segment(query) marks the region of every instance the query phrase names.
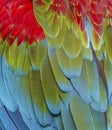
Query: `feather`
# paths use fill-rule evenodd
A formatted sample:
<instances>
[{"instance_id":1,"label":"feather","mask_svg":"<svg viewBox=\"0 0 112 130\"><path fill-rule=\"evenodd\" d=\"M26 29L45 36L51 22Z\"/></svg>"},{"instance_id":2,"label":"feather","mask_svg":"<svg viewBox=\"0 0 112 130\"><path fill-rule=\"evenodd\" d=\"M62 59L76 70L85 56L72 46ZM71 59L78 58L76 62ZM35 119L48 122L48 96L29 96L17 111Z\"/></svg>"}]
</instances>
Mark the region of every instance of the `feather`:
<instances>
[{"instance_id":1,"label":"feather","mask_svg":"<svg viewBox=\"0 0 112 130\"><path fill-rule=\"evenodd\" d=\"M59 18L53 22L53 23L49 28L45 29L45 32L48 37L53 39L57 37L60 31L62 23L62 18L64 17L59 16L61 17L57 17Z\"/></svg>"},{"instance_id":2,"label":"feather","mask_svg":"<svg viewBox=\"0 0 112 130\"><path fill-rule=\"evenodd\" d=\"M100 61L104 60L104 56L105 58L107 54L106 55L106 50L105 45L102 45L102 46L99 51L95 51L96 56L98 60L99 61Z\"/></svg>"},{"instance_id":3,"label":"feather","mask_svg":"<svg viewBox=\"0 0 112 130\"><path fill-rule=\"evenodd\" d=\"M44 126L52 124L53 120L53 118L51 114L48 109L47 104L46 104L44 95L41 82L40 72L33 71L31 72L30 72L29 76L30 80L29 78L30 82L30 92L32 99L31 98L33 106L33 107L35 114L39 121L42 126Z\"/></svg>"},{"instance_id":4,"label":"feather","mask_svg":"<svg viewBox=\"0 0 112 130\"><path fill-rule=\"evenodd\" d=\"M35 71L36 72L32 71L26 76L16 76L14 72L7 67L6 68L4 63L4 72L6 79L5 78L6 82L8 88L9 87L11 91L11 93L15 99L18 104L18 106L23 116L24 115L26 118L24 119L28 120L32 120L32 122L36 122L37 126L45 126L52 123L53 122L52 115L50 114L46 105L42 90L41 81L40 77L40 73ZM10 74L10 76L12 77L8 78ZM26 119L27 117L29 119ZM40 99L42 100L39 100Z\"/></svg>"},{"instance_id":5,"label":"feather","mask_svg":"<svg viewBox=\"0 0 112 130\"><path fill-rule=\"evenodd\" d=\"M99 84L98 71L95 60L92 61L85 61L83 64L83 68L80 76L78 77L71 78L71 80L75 89L79 92L79 94L84 100L85 101L89 103L92 101L93 98L95 101L99 101L99 96L100 98L99 91Z\"/></svg>"},{"instance_id":6,"label":"feather","mask_svg":"<svg viewBox=\"0 0 112 130\"><path fill-rule=\"evenodd\" d=\"M88 86L89 86L92 99L96 100L94 101L99 101L100 97L100 93L99 82L99 76L98 71L97 64L94 58L93 59L92 61L85 61L85 66L88 82Z\"/></svg>"},{"instance_id":7,"label":"feather","mask_svg":"<svg viewBox=\"0 0 112 130\"><path fill-rule=\"evenodd\" d=\"M103 130L112 130L112 119L111 115L112 111L111 105L112 101L111 76L111 69L112 57L111 52L112 48L111 45L112 37L111 39L112 29L111 10L112 2L104 0L97 1L89 0L32 0L10 0L12 1L2 0L0 2L0 74L0 129L7 129L14 130L18 129L45 130L84 130ZM13 112L8 111L6 107Z\"/></svg>"},{"instance_id":8,"label":"feather","mask_svg":"<svg viewBox=\"0 0 112 130\"><path fill-rule=\"evenodd\" d=\"M38 10L38 6L37 5L35 9L34 7L34 11L37 13L35 14L36 16L39 20L38 20L41 24L41 21L46 22L44 21L49 21L51 23L50 20L51 19L52 19L52 18L54 15L52 11L50 11L46 10L44 13ZM47 26L44 28L50 27L48 25L52 25L51 24L47 24ZM45 26L45 23L42 24ZM51 20L51 21L52 21L52 20Z\"/></svg>"},{"instance_id":9,"label":"feather","mask_svg":"<svg viewBox=\"0 0 112 130\"><path fill-rule=\"evenodd\" d=\"M43 64L40 71L41 79L43 90L47 104L49 109L52 113L56 114L60 112L60 102L58 94L59 90L58 92L58 87L55 80L53 74L52 76L52 72L49 64L48 57L46 57L44 62L43 63Z\"/></svg>"},{"instance_id":10,"label":"feather","mask_svg":"<svg viewBox=\"0 0 112 130\"><path fill-rule=\"evenodd\" d=\"M107 111L107 105L108 107L107 102L107 96L106 87L105 89L104 83L100 77L99 81L100 91L100 100L97 102L94 101L89 105L93 106L91 107L97 111L102 112L103 112Z\"/></svg>"},{"instance_id":11,"label":"feather","mask_svg":"<svg viewBox=\"0 0 112 130\"><path fill-rule=\"evenodd\" d=\"M41 129L43 128L38 124L38 123L31 120L32 119L27 118L27 116L22 113L23 120L24 120L28 127L29 128L31 129L29 130Z\"/></svg>"},{"instance_id":12,"label":"feather","mask_svg":"<svg viewBox=\"0 0 112 130\"><path fill-rule=\"evenodd\" d=\"M1 37L0 38L0 57L1 57L4 49L5 43L7 41L3 41Z\"/></svg>"},{"instance_id":13,"label":"feather","mask_svg":"<svg viewBox=\"0 0 112 130\"><path fill-rule=\"evenodd\" d=\"M61 105L61 114L64 128L64 130L69 130L67 129L72 130L76 130L76 127L74 123L73 118L71 114L69 109L71 108L68 108L67 110L66 106L64 106L63 102Z\"/></svg>"},{"instance_id":14,"label":"feather","mask_svg":"<svg viewBox=\"0 0 112 130\"><path fill-rule=\"evenodd\" d=\"M74 59L67 56L63 49L61 48L56 51L56 52L59 65L61 69L65 76L69 77L67 78L78 76L80 75L82 67L82 59L81 55L78 57Z\"/></svg>"},{"instance_id":15,"label":"feather","mask_svg":"<svg viewBox=\"0 0 112 130\"><path fill-rule=\"evenodd\" d=\"M93 60L93 56L92 49L91 47L89 48L82 48L83 61L84 60L86 60L84 59L91 61Z\"/></svg>"},{"instance_id":16,"label":"feather","mask_svg":"<svg viewBox=\"0 0 112 130\"><path fill-rule=\"evenodd\" d=\"M95 130L95 128L93 118L91 112L91 110L88 104L83 101L76 92L74 92L72 98L70 102L70 108L75 124L77 129L82 130Z\"/></svg>"},{"instance_id":17,"label":"feather","mask_svg":"<svg viewBox=\"0 0 112 130\"><path fill-rule=\"evenodd\" d=\"M83 66L81 74L79 77L75 77L71 78L71 81L75 89L79 94L84 101L88 103L90 103L92 101L91 96L90 89L88 85L88 79L87 78L89 77L87 77L85 68Z\"/></svg>"},{"instance_id":18,"label":"feather","mask_svg":"<svg viewBox=\"0 0 112 130\"><path fill-rule=\"evenodd\" d=\"M48 5L53 4L53 0L41 0L46 4L50 4Z\"/></svg>"},{"instance_id":19,"label":"feather","mask_svg":"<svg viewBox=\"0 0 112 130\"><path fill-rule=\"evenodd\" d=\"M74 121L76 125L77 129L82 130L84 129L89 130L97 130L101 129L104 130L108 129L106 127L105 117L105 113L101 112L98 112L94 110L85 102L84 102L76 92L74 92L70 103L70 108Z\"/></svg>"},{"instance_id":20,"label":"feather","mask_svg":"<svg viewBox=\"0 0 112 130\"><path fill-rule=\"evenodd\" d=\"M67 29L66 20L64 17L60 26L60 30L58 34L55 38L51 38L47 35L46 34L46 38L50 46L51 47L56 49L61 47L63 44L65 37L65 36Z\"/></svg>"},{"instance_id":21,"label":"feather","mask_svg":"<svg viewBox=\"0 0 112 130\"><path fill-rule=\"evenodd\" d=\"M25 46L24 48L24 44L21 44L18 49L19 52L18 51L17 60L16 69L15 73L18 75L22 75L22 76L26 74L26 72L24 70L24 64L26 60L26 58L28 55L28 50ZM29 71L30 65L29 63L27 67L29 67L28 69ZM19 53L20 51L22 53ZM10 57L10 54L9 55Z\"/></svg>"},{"instance_id":22,"label":"feather","mask_svg":"<svg viewBox=\"0 0 112 130\"><path fill-rule=\"evenodd\" d=\"M31 66L28 54L28 49L25 44L21 44L19 47L17 44L17 42L14 42L16 43L12 43L14 44L10 47L8 43L7 42L4 50L4 56L8 64L11 68L12 69L14 70L17 75L21 75L22 76L27 74Z\"/></svg>"},{"instance_id":23,"label":"feather","mask_svg":"<svg viewBox=\"0 0 112 130\"><path fill-rule=\"evenodd\" d=\"M37 6L36 1L35 1L34 5L36 10L37 10L42 13L46 13L44 12L48 11L49 7L49 4L44 4ZM44 2L43 0L41 1Z\"/></svg>"},{"instance_id":24,"label":"feather","mask_svg":"<svg viewBox=\"0 0 112 130\"><path fill-rule=\"evenodd\" d=\"M33 69L37 71L38 70L40 69L43 62L47 54L47 45L46 47L45 43L37 43L39 44L35 43L35 45L32 45L29 49L29 55L30 59Z\"/></svg>"},{"instance_id":25,"label":"feather","mask_svg":"<svg viewBox=\"0 0 112 130\"><path fill-rule=\"evenodd\" d=\"M48 51L49 57L50 62L54 76L56 81L58 85L61 90L66 92L67 91L71 91L73 88L69 80L70 79L67 79L61 70L58 64L57 58L56 55L56 51L52 49L49 47Z\"/></svg>"},{"instance_id":26,"label":"feather","mask_svg":"<svg viewBox=\"0 0 112 130\"><path fill-rule=\"evenodd\" d=\"M112 65L109 60L108 58L104 60L104 72L106 77L108 90L108 99L110 104L112 104L111 100L112 101L111 99L112 97L111 98L112 94L112 74L111 76L112 72Z\"/></svg>"},{"instance_id":27,"label":"feather","mask_svg":"<svg viewBox=\"0 0 112 130\"><path fill-rule=\"evenodd\" d=\"M24 78L22 77L16 76L14 72L14 71L11 70L9 66L8 68L6 65L6 62L4 58L4 56L2 62L4 67L3 70L4 75L5 79L5 82L7 86L10 90L11 91L11 95L13 96L19 107L27 116L27 117L31 118L33 115L34 119L33 117L34 120L35 116L33 112L31 111L29 111L29 109L33 108L32 107L31 102L28 96L27 95L26 91L23 89L25 89L22 84L20 80L20 79ZM27 104L27 103L29 103L28 107ZM30 112L31 112L33 113L31 114ZM28 85L27 88L29 87Z\"/></svg>"},{"instance_id":28,"label":"feather","mask_svg":"<svg viewBox=\"0 0 112 130\"><path fill-rule=\"evenodd\" d=\"M10 129L17 130L17 126L13 123L13 119L12 121L11 119L7 112L4 108L0 108L0 121L2 122L3 126L1 126L5 129L4 130L6 129L7 130L9 129L12 130Z\"/></svg>"},{"instance_id":29,"label":"feather","mask_svg":"<svg viewBox=\"0 0 112 130\"><path fill-rule=\"evenodd\" d=\"M69 57L73 58L77 58L80 54L82 47L82 45L81 40L76 37L72 30L67 30L64 41L63 42L63 48L65 52Z\"/></svg>"},{"instance_id":30,"label":"feather","mask_svg":"<svg viewBox=\"0 0 112 130\"><path fill-rule=\"evenodd\" d=\"M53 13L51 12L53 11L49 11L42 13L36 10L38 9L34 8L34 11L37 19L41 26L44 26L42 27L46 29L50 27L51 27L54 19L55 14Z\"/></svg>"},{"instance_id":31,"label":"feather","mask_svg":"<svg viewBox=\"0 0 112 130\"><path fill-rule=\"evenodd\" d=\"M112 48L111 44L112 38L111 33L112 35L112 27L110 26L108 26L105 31L104 34L104 38L106 50L110 61L112 64L112 56L111 52Z\"/></svg>"},{"instance_id":32,"label":"feather","mask_svg":"<svg viewBox=\"0 0 112 130\"><path fill-rule=\"evenodd\" d=\"M104 42L103 38L98 36L98 35L93 28L88 20L87 19L86 26L88 27L86 27L88 31L87 31L89 35L91 43L92 43L92 46L94 50L100 50L100 49Z\"/></svg>"},{"instance_id":33,"label":"feather","mask_svg":"<svg viewBox=\"0 0 112 130\"><path fill-rule=\"evenodd\" d=\"M59 115L55 117L56 122L58 130L64 130L63 124L62 121L61 115Z\"/></svg>"},{"instance_id":34,"label":"feather","mask_svg":"<svg viewBox=\"0 0 112 130\"><path fill-rule=\"evenodd\" d=\"M16 123L16 127L21 130L22 129L24 128L24 130L28 130L28 128L23 120L21 115L19 111L18 110L14 112L8 111L5 107L5 109L7 113L14 123L15 125Z\"/></svg>"},{"instance_id":35,"label":"feather","mask_svg":"<svg viewBox=\"0 0 112 130\"><path fill-rule=\"evenodd\" d=\"M0 109L3 105L3 103L0 98Z\"/></svg>"},{"instance_id":36,"label":"feather","mask_svg":"<svg viewBox=\"0 0 112 130\"><path fill-rule=\"evenodd\" d=\"M59 114L60 110L60 105L61 103L60 98L62 98L65 103L68 103L70 95L61 91L58 86L54 77L54 74L52 72L49 61L48 57L46 57L45 61L44 61L41 69L40 70L41 79L42 85L43 90L46 101L48 107L51 112L51 113L55 114Z\"/></svg>"},{"instance_id":37,"label":"feather","mask_svg":"<svg viewBox=\"0 0 112 130\"><path fill-rule=\"evenodd\" d=\"M0 130L22 130L24 127L24 130L28 130L28 128L24 122L19 112L17 111L14 113L13 113L9 111L4 107L0 108L0 129L1 127L1 123L2 125L2 129Z\"/></svg>"},{"instance_id":38,"label":"feather","mask_svg":"<svg viewBox=\"0 0 112 130\"><path fill-rule=\"evenodd\" d=\"M109 105L107 113L106 112L107 118L107 129L110 130L112 129L112 115L111 117L112 113L112 105Z\"/></svg>"},{"instance_id":39,"label":"feather","mask_svg":"<svg viewBox=\"0 0 112 130\"><path fill-rule=\"evenodd\" d=\"M1 60L0 58L0 98L3 103L9 110L14 111L17 109L17 102L16 104L15 100L11 94L10 90L7 86L6 82L5 81L3 70L2 58Z\"/></svg>"},{"instance_id":40,"label":"feather","mask_svg":"<svg viewBox=\"0 0 112 130\"><path fill-rule=\"evenodd\" d=\"M16 61L17 63L18 49L19 49L16 41L15 41L11 47L9 47L9 43L5 43L4 54L5 58L8 62L8 63L12 69L16 70L17 65Z\"/></svg>"},{"instance_id":41,"label":"feather","mask_svg":"<svg viewBox=\"0 0 112 130\"><path fill-rule=\"evenodd\" d=\"M89 33L87 29L87 27L85 31L80 30L80 37L82 44L85 48L89 48L90 46L90 40Z\"/></svg>"},{"instance_id":42,"label":"feather","mask_svg":"<svg viewBox=\"0 0 112 130\"><path fill-rule=\"evenodd\" d=\"M104 130L106 130L107 129L105 119L106 121L105 113L101 112L98 112L92 109L91 108L92 118L93 116L94 125L96 130L101 130L99 129Z\"/></svg>"}]
</instances>

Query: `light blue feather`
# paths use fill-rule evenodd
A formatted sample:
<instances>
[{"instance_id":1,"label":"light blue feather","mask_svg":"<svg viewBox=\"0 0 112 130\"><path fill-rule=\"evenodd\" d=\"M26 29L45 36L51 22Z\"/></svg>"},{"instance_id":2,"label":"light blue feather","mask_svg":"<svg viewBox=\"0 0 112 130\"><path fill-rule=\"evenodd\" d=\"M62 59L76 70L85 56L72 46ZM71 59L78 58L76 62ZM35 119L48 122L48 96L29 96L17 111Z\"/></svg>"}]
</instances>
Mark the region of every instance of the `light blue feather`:
<instances>
[{"instance_id":1,"label":"light blue feather","mask_svg":"<svg viewBox=\"0 0 112 130\"><path fill-rule=\"evenodd\" d=\"M1 100L3 103L9 110L14 111L17 109L17 104L13 96L12 95L10 90L7 85L5 81L4 72L3 73L4 64L2 60L2 57L0 60L0 96Z\"/></svg>"},{"instance_id":2,"label":"light blue feather","mask_svg":"<svg viewBox=\"0 0 112 130\"><path fill-rule=\"evenodd\" d=\"M70 111L70 107L66 108L66 107L62 102L61 107L61 112L62 120L64 128L64 130L77 130L75 124L73 120L73 118Z\"/></svg>"}]
</instances>

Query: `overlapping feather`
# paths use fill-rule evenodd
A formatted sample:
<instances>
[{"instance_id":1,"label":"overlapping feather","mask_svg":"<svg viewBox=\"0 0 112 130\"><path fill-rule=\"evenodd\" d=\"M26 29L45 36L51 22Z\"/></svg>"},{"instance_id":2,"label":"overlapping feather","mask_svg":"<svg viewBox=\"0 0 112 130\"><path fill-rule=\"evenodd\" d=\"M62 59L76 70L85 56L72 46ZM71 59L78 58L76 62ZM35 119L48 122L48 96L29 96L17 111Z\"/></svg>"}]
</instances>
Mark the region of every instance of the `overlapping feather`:
<instances>
[{"instance_id":1,"label":"overlapping feather","mask_svg":"<svg viewBox=\"0 0 112 130\"><path fill-rule=\"evenodd\" d=\"M111 103L112 94L111 85L111 64L112 66L111 57L111 39L112 29L111 25L107 24L104 30L104 34L102 34L100 26L102 23L102 18L101 21L95 20L89 13L89 19L83 19L86 21L84 30L84 26L83 21L80 21L82 18L78 21L78 14L80 14L80 9L75 16L72 0L70 4L71 6L70 11L68 8L68 1L64 0L54 1L56 0L48 0L50 1L42 0L38 1L34 0L33 4L35 16L37 20L41 25L44 30L45 36L46 37L43 42L38 41L30 45L25 42L25 41L18 46L16 38L11 46L9 45L10 43L6 38L3 43L3 39L0 39L0 73L1 71L0 80L0 100L6 107L12 111L15 111L17 108L21 113L23 118L26 123L31 130L39 129L48 130L58 129L61 130L74 130L76 129L81 130L85 129L86 130L105 130L111 128L112 123L111 114L112 112L110 103ZM95 8L98 12L98 14L92 13L99 16L101 10L99 11L100 8ZM101 23L97 27L93 24L98 24L99 22ZM65 6L65 10L63 9L63 4ZM84 11L82 5L81 7L82 11ZM102 74L101 76L100 67L101 67ZM81 5L81 1L79 1L79 5ZM61 6L60 2L64 2ZM92 3L94 7L94 2L92 2ZM102 35L99 36L100 32ZM99 3L96 4L100 5ZM106 81L102 80L105 79Z\"/></svg>"}]
</instances>

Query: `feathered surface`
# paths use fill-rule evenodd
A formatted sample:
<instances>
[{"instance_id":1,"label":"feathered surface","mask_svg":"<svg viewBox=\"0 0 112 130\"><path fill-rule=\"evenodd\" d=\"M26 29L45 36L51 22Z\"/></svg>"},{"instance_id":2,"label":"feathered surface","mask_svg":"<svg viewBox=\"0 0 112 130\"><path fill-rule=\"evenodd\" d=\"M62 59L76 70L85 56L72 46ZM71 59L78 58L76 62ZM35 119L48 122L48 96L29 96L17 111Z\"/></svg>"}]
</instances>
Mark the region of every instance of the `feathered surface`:
<instances>
[{"instance_id":1,"label":"feathered surface","mask_svg":"<svg viewBox=\"0 0 112 130\"><path fill-rule=\"evenodd\" d=\"M0 0L0 74L0 129L13 130L25 130L29 129L34 130L112 130L112 56L112 1L110 0L15 0ZM22 118L20 115L21 112Z\"/></svg>"}]
</instances>

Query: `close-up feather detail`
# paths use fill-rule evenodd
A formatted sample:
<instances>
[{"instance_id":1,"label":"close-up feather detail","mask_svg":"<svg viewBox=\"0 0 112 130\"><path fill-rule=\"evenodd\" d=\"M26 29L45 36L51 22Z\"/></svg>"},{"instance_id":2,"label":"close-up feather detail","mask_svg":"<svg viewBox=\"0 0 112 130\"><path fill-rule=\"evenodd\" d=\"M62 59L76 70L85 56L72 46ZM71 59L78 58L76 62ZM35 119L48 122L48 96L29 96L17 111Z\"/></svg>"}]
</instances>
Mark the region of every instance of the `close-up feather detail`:
<instances>
[{"instance_id":1,"label":"close-up feather detail","mask_svg":"<svg viewBox=\"0 0 112 130\"><path fill-rule=\"evenodd\" d=\"M0 0L0 74L0 130L112 130L112 56L112 44L111 46L112 38L112 0L15 0Z\"/></svg>"}]
</instances>

